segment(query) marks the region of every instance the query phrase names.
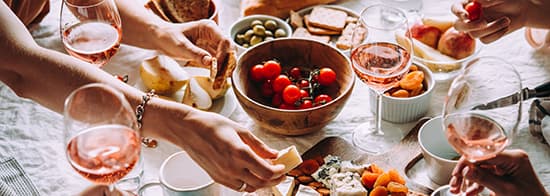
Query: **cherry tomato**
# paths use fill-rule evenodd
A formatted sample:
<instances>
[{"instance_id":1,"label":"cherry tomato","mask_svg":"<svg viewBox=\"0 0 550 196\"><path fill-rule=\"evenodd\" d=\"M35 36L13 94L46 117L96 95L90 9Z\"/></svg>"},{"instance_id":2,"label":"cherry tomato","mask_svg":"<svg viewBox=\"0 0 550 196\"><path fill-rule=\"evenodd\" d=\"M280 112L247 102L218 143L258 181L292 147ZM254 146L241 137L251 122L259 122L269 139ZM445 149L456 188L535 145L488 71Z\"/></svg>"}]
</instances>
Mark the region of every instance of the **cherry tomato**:
<instances>
[{"instance_id":1,"label":"cherry tomato","mask_svg":"<svg viewBox=\"0 0 550 196\"><path fill-rule=\"evenodd\" d=\"M324 86L328 86L335 82L336 80L336 74L332 69L328 68L323 68L319 70L319 74L318 79L319 84Z\"/></svg>"},{"instance_id":2,"label":"cherry tomato","mask_svg":"<svg viewBox=\"0 0 550 196\"><path fill-rule=\"evenodd\" d=\"M309 88L310 86L310 85L309 81L305 80L301 80L298 82L298 86L301 88Z\"/></svg>"},{"instance_id":3,"label":"cherry tomato","mask_svg":"<svg viewBox=\"0 0 550 196\"><path fill-rule=\"evenodd\" d=\"M285 75L279 75L277 78L276 77L272 83L272 86L273 90L275 93L279 93L283 91L285 87L286 87L291 84L291 82L289 78Z\"/></svg>"},{"instance_id":4,"label":"cherry tomato","mask_svg":"<svg viewBox=\"0 0 550 196\"><path fill-rule=\"evenodd\" d=\"M294 67L289 71L289 75L293 78L296 79L300 79L301 77L301 71L299 67Z\"/></svg>"},{"instance_id":5,"label":"cherry tomato","mask_svg":"<svg viewBox=\"0 0 550 196\"><path fill-rule=\"evenodd\" d=\"M274 92L272 88L271 80L268 80L263 83L261 88L261 92L264 97L269 97L273 96Z\"/></svg>"},{"instance_id":6,"label":"cherry tomato","mask_svg":"<svg viewBox=\"0 0 550 196\"><path fill-rule=\"evenodd\" d=\"M282 103L282 98L281 94L275 94L272 99L272 106L275 107L279 107Z\"/></svg>"},{"instance_id":7,"label":"cherry tomato","mask_svg":"<svg viewBox=\"0 0 550 196\"><path fill-rule=\"evenodd\" d=\"M312 108L313 106L313 102L310 100L304 100L300 106L299 109L305 109Z\"/></svg>"},{"instance_id":8,"label":"cherry tomato","mask_svg":"<svg viewBox=\"0 0 550 196\"><path fill-rule=\"evenodd\" d=\"M250 77L253 81L260 82L264 80L263 73L264 66L260 64L253 66L250 71Z\"/></svg>"},{"instance_id":9,"label":"cherry tomato","mask_svg":"<svg viewBox=\"0 0 550 196\"><path fill-rule=\"evenodd\" d=\"M325 94L321 94L319 95L314 99L315 105L323 105L333 100L332 99L330 96L329 96Z\"/></svg>"},{"instance_id":10,"label":"cherry tomato","mask_svg":"<svg viewBox=\"0 0 550 196\"><path fill-rule=\"evenodd\" d=\"M301 89L303 90L300 90L300 94L301 96L299 97L304 98L309 97L309 92L305 90Z\"/></svg>"},{"instance_id":11,"label":"cherry tomato","mask_svg":"<svg viewBox=\"0 0 550 196\"><path fill-rule=\"evenodd\" d=\"M273 79L280 75L281 73L281 67L279 63L273 60L271 60L266 62L265 62L263 66L264 66L263 73L263 77L267 79Z\"/></svg>"},{"instance_id":12,"label":"cherry tomato","mask_svg":"<svg viewBox=\"0 0 550 196\"><path fill-rule=\"evenodd\" d=\"M283 91L282 98L283 96L283 101L288 104L293 104L301 98L301 93L299 88L295 85L288 85Z\"/></svg>"},{"instance_id":13,"label":"cherry tomato","mask_svg":"<svg viewBox=\"0 0 550 196\"><path fill-rule=\"evenodd\" d=\"M468 18L470 21L474 21L479 19L481 17L482 7L480 3L476 1L473 1L465 5L464 9L468 12Z\"/></svg>"},{"instance_id":14,"label":"cherry tomato","mask_svg":"<svg viewBox=\"0 0 550 196\"><path fill-rule=\"evenodd\" d=\"M296 109L296 108L293 104L289 104L283 103L279 106L279 109L283 109L290 110Z\"/></svg>"}]
</instances>

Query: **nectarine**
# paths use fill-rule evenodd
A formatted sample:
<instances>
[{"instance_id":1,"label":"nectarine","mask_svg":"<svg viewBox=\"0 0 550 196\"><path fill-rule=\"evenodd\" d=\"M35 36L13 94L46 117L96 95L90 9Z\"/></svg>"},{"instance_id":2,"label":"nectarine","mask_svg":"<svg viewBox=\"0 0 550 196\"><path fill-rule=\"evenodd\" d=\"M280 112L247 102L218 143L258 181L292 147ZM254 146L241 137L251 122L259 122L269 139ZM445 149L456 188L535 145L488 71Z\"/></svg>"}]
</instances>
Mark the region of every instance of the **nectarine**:
<instances>
[{"instance_id":1,"label":"nectarine","mask_svg":"<svg viewBox=\"0 0 550 196\"><path fill-rule=\"evenodd\" d=\"M466 33L460 32L453 28L449 28L441 37L438 44L437 49L442 53L455 58L460 59L467 57L473 54L475 51L476 44L474 39Z\"/></svg>"},{"instance_id":2,"label":"nectarine","mask_svg":"<svg viewBox=\"0 0 550 196\"><path fill-rule=\"evenodd\" d=\"M438 41L440 39L442 32L438 28L431 26L424 25L419 23L413 25L410 29L411 37L416 39L424 43L429 46L430 46L436 49Z\"/></svg>"}]
</instances>

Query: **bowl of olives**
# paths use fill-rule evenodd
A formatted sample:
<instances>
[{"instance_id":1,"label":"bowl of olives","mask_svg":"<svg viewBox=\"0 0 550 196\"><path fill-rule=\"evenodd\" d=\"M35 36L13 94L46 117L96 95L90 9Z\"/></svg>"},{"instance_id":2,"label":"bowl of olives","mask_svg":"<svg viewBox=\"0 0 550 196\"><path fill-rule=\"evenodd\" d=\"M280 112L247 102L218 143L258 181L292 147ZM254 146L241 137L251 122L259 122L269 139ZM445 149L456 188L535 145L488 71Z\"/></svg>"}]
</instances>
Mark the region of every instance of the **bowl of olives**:
<instances>
[{"instance_id":1,"label":"bowl of olives","mask_svg":"<svg viewBox=\"0 0 550 196\"><path fill-rule=\"evenodd\" d=\"M292 33L292 30L289 24L282 20L276 17L267 15L251 15L242 18L234 23L231 27L230 31L230 35L234 44L237 46L237 51L239 55L251 47L259 44L263 42L268 41L279 38L290 37Z\"/></svg>"}]
</instances>

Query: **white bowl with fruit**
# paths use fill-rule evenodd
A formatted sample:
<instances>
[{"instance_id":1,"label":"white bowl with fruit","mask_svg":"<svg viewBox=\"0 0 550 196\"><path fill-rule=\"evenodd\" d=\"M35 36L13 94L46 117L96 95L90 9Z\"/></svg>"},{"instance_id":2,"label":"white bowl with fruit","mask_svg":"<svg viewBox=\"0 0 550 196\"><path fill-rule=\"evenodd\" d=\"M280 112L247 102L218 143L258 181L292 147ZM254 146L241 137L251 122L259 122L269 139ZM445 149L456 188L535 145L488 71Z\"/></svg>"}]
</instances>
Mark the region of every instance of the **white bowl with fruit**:
<instances>
[{"instance_id":1,"label":"white bowl with fruit","mask_svg":"<svg viewBox=\"0 0 550 196\"><path fill-rule=\"evenodd\" d=\"M433 18L426 17L411 26L410 29L411 37L413 37L414 53L413 61L418 64L426 65L433 73L435 81L446 81L455 77L462 69L465 62L469 61L479 53L482 47L481 42L471 37L467 34L463 32L459 32L453 28L454 19L449 17Z\"/></svg>"}]
</instances>

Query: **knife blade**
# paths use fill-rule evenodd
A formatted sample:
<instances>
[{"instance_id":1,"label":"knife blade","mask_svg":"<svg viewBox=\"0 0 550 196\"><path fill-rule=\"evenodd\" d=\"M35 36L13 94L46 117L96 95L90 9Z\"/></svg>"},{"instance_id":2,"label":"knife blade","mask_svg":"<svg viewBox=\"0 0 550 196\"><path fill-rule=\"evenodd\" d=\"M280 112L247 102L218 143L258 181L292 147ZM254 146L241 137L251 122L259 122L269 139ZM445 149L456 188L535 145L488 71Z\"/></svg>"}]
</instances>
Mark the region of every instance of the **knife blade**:
<instances>
[{"instance_id":1,"label":"knife blade","mask_svg":"<svg viewBox=\"0 0 550 196\"><path fill-rule=\"evenodd\" d=\"M525 100L535 97L546 97L550 96L550 81L537 86L533 89L525 88L515 93L484 104L477 105L472 108L472 110L487 110L502 107L508 106L519 102Z\"/></svg>"}]
</instances>

